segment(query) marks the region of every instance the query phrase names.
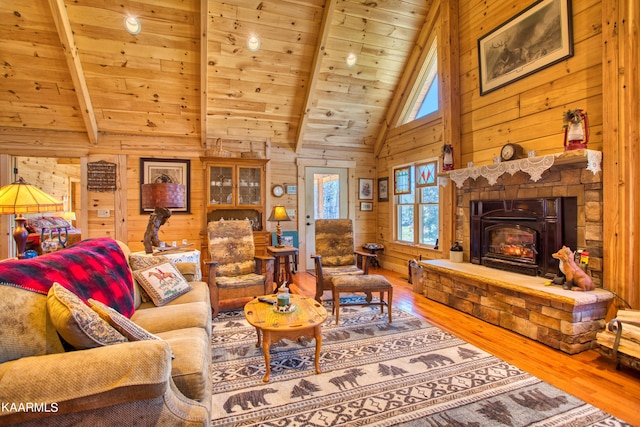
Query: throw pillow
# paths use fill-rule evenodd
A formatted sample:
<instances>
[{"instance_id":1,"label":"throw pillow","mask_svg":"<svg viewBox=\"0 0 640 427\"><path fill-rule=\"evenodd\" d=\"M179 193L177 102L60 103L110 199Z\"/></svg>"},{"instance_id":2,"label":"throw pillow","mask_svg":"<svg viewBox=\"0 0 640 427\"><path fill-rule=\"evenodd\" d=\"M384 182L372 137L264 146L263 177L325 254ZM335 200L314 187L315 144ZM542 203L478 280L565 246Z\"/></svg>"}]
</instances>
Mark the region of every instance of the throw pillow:
<instances>
[{"instance_id":1,"label":"throw pillow","mask_svg":"<svg viewBox=\"0 0 640 427\"><path fill-rule=\"evenodd\" d=\"M147 331L130 320L112 308L99 301L90 298L88 301L90 306L99 316L130 341L151 340L162 340L159 337Z\"/></svg>"},{"instance_id":2,"label":"throw pillow","mask_svg":"<svg viewBox=\"0 0 640 427\"><path fill-rule=\"evenodd\" d=\"M76 295L55 281L49 292L47 298L47 308L54 327L63 339L76 349L84 349L119 343L128 341L125 337L112 327Z\"/></svg>"},{"instance_id":3,"label":"throw pillow","mask_svg":"<svg viewBox=\"0 0 640 427\"><path fill-rule=\"evenodd\" d=\"M162 256L137 256L129 255L129 263L131 268L134 272L137 270L144 269L167 262L170 262L169 258ZM142 302L148 302L153 301L139 282L140 295Z\"/></svg>"},{"instance_id":4,"label":"throw pillow","mask_svg":"<svg viewBox=\"0 0 640 427\"><path fill-rule=\"evenodd\" d=\"M174 265L169 262L166 262L161 264L144 269L134 271L134 276L138 282L148 294L156 306L161 306L169 302L192 289L189 284Z\"/></svg>"}]
</instances>

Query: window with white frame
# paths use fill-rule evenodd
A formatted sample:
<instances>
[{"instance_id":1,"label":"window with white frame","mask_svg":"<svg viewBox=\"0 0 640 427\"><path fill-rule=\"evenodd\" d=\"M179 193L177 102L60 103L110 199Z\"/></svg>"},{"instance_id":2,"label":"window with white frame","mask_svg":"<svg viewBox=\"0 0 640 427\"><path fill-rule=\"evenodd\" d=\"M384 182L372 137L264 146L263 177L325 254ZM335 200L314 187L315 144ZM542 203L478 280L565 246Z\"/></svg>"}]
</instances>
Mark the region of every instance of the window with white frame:
<instances>
[{"instance_id":1,"label":"window with white frame","mask_svg":"<svg viewBox=\"0 0 640 427\"><path fill-rule=\"evenodd\" d=\"M428 52L419 72L415 83L413 89L410 93L400 118L400 124L405 124L421 118L438 111L439 109L439 98L437 56L437 37L433 37L430 43Z\"/></svg>"},{"instance_id":2,"label":"window with white frame","mask_svg":"<svg viewBox=\"0 0 640 427\"><path fill-rule=\"evenodd\" d=\"M431 246L436 246L439 236L439 188L437 184L437 176L438 164L437 160L428 160L394 168L394 197L396 241Z\"/></svg>"}]
</instances>

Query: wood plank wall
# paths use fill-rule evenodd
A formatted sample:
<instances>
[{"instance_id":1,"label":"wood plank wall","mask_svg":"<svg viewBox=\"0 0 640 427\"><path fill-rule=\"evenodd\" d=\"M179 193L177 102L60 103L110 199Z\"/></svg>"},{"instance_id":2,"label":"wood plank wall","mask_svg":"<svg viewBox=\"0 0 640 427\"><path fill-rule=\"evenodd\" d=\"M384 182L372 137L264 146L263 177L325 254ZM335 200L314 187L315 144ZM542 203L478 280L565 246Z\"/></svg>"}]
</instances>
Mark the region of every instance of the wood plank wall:
<instances>
[{"instance_id":1,"label":"wood plank wall","mask_svg":"<svg viewBox=\"0 0 640 427\"><path fill-rule=\"evenodd\" d=\"M602 150L601 4L599 0L573 2L574 56L566 60L483 96L479 92L477 40L529 5L516 0L472 0L458 3L458 46L460 62L457 78L460 96L452 102L459 104L460 117L459 132L460 146L456 146L456 168L473 161L476 166L491 163L503 145L509 142L520 144L526 150L536 150L539 155L563 152L562 112L570 108L582 108L588 112L591 132L589 148ZM378 176L392 176L392 167L439 155L441 144L454 138L447 132L448 126L437 117L430 121L398 127L390 131L378 158ZM426 259L448 256L447 252L433 251L418 246L393 244L391 203L380 205L377 228L381 236L380 240L388 247L384 255L385 267L404 272L407 259L421 257ZM452 54L447 38L439 38L442 49L438 54L449 58ZM448 209L442 228L446 238L451 223L448 215L452 210ZM442 82L451 78L447 73L448 68L438 70ZM440 7L444 10L449 3L443 0Z\"/></svg>"}]
</instances>

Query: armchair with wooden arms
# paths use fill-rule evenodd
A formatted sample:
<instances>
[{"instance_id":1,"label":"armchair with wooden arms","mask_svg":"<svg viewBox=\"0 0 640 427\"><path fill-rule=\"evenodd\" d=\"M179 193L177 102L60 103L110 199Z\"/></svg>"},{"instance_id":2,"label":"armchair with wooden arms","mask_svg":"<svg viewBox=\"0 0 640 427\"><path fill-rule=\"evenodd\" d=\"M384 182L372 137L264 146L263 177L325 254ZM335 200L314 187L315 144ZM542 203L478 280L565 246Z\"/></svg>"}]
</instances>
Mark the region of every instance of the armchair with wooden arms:
<instances>
[{"instance_id":1,"label":"armchair with wooden arms","mask_svg":"<svg viewBox=\"0 0 640 427\"><path fill-rule=\"evenodd\" d=\"M376 254L367 253L354 250L353 226L351 219L322 219L315 221L315 247L316 253L310 256L315 260L316 288L315 299L320 303L322 295L325 290L333 290L332 278L339 275L368 275L369 260L376 257Z\"/></svg>"},{"instance_id":2,"label":"armchair with wooden arms","mask_svg":"<svg viewBox=\"0 0 640 427\"><path fill-rule=\"evenodd\" d=\"M221 220L208 222L207 232L210 259L204 262L208 267L208 280L212 309L212 316L216 317L220 310L228 310L242 308L246 302L255 297L272 293L274 286L273 277L274 257L256 255L251 223L247 220Z\"/></svg>"}]
</instances>

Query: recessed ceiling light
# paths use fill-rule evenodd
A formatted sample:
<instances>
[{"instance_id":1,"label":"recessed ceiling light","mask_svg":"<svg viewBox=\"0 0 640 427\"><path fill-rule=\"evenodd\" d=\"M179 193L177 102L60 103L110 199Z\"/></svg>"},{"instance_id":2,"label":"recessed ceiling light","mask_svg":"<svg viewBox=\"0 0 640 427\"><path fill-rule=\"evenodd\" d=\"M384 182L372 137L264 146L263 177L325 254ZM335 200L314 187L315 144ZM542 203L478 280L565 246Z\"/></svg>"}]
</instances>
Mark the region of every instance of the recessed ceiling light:
<instances>
[{"instance_id":1,"label":"recessed ceiling light","mask_svg":"<svg viewBox=\"0 0 640 427\"><path fill-rule=\"evenodd\" d=\"M254 52L259 50L261 46L261 41L259 37L255 35L250 35L247 39L246 43L247 47L250 51Z\"/></svg>"},{"instance_id":2,"label":"recessed ceiling light","mask_svg":"<svg viewBox=\"0 0 640 427\"><path fill-rule=\"evenodd\" d=\"M135 34L133 35L140 33L141 29L141 24L138 18L133 16L126 16L124 20L124 24L125 28L130 34Z\"/></svg>"},{"instance_id":3,"label":"recessed ceiling light","mask_svg":"<svg viewBox=\"0 0 640 427\"><path fill-rule=\"evenodd\" d=\"M351 67L355 65L357 61L357 55L354 53L349 53L346 58L346 60L345 60L348 67Z\"/></svg>"}]
</instances>

